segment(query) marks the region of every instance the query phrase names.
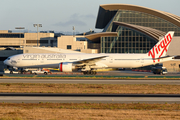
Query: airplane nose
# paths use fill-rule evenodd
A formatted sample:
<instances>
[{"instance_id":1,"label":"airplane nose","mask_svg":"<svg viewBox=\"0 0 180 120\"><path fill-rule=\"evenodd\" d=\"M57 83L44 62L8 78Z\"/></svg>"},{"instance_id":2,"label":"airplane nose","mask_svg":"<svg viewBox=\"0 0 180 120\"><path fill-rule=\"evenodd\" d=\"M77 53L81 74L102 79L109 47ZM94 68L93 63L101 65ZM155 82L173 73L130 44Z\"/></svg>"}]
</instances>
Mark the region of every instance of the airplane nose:
<instances>
[{"instance_id":1,"label":"airplane nose","mask_svg":"<svg viewBox=\"0 0 180 120\"><path fill-rule=\"evenodd\" d=\"M3 62L5 65L9 65L9 64L8 60L4 60Z\"/></svg>"},{"instance_id":2,"label":"airplane nose","mask_svg":"<svg viewBox=\"0 0 180 120\"><path fill-rule=\"evenodd\" d=\"M7 64L7 60L4 60L3 63L6 64Z\"/></svg>"}]
</instances>

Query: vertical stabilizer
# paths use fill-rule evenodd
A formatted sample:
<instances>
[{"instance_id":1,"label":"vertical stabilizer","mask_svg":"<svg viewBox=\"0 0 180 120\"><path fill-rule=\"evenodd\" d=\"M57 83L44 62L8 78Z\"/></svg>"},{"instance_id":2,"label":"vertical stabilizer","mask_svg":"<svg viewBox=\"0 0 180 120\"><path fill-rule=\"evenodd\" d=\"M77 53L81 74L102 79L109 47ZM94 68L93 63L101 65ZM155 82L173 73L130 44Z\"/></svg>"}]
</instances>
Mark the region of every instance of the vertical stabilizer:
<instances>
[{"instance_id":1,"label":"vertical stabilizer","mask_svg":"<svg viewBox=\"0 0 180 120\"><path fill-rule=\"evenodd\" d=\"M152 57L153 61L154 63L156 58L157 59L161 57L164 57L166 54L168 50L170 44L174 35L174 33L175 32L171 31L169 32L162 38L161 39L148 53L148 56Z\"/></svg>"}]
</instances>

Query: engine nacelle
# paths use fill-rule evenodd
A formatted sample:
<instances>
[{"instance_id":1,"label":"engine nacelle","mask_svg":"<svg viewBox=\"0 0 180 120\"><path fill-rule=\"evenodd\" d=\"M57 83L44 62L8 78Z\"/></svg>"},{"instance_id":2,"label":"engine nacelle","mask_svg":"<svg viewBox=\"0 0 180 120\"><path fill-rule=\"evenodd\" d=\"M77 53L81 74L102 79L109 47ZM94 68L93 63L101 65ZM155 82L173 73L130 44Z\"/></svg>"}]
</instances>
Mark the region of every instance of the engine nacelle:
<instances>
[{"instance_id":1,"label":"engine nacelle","mask_svg":"<svg viewBox=\"0 0 180 120\"><path fill-rule=\"evenodd\" d=\"M63 64L63 62L59 64L59 68L60 72L72 72L77 70L75 65L72 64L74 63L70 63L64 62Z\"/></svg>"}]
</instances>

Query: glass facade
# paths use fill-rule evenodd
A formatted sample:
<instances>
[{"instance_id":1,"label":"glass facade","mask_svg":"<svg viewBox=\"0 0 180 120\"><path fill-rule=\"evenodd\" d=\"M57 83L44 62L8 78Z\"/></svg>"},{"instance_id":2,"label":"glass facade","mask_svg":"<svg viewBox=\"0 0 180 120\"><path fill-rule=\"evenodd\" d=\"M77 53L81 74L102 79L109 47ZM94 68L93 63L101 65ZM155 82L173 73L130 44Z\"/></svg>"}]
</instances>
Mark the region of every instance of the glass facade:
<instances>
[{"instance_id":1,"label":"glass facade","mask_svg":"<svg viewBox=\"0 0 180 120\"><path fill-rule=\"evenodd\" d=\"M118 32L118 37L101 37L101 53L147 53L157 42L158 41L143 33L127 27L119 26L118 27L114 29L113 23L114 21L118 22L122 22L126 23L131 24L148 27L159 30L165 32L171 31L175 31L175 36L180 36L180 27L179 27L168 21L153 15L136 11L126 10L118 10L116 14L112 19L109 24L105 27L104 32Z\"/></svg>"},{"instance_id":2,"label":"glass facade","mask_svg":"<svg viewBox=\"0 0 180 120\"><path fill-rule=\"evenodd\" d=\"M24 38L24 34L14 34L10 33L12 34L0 34L0 38Z\"/></svg>"},{"instance_id":3,"label":"glass facade","mask_svg":"<svg viewBox=\"0 0 180 120\"><path fill-rule=\"evenodd\" d=\"M134 30L124 27L119 26L117 29L118 35L118 37L101 37L101 53L147 53L157 42L157 41L150 37L144 34Z\"/></svg>"},{"instance_id":4,"label":"glass facade","mask_svg":"<svg viewBox=\"0 0 180 120\"><path fill-rule=\"evenodd\" d=\"M125 22L125 23L134 24L136 25L148 27L162 31L167 33L169 31L175 31L175 36L180 36L180 27L179 27L168 21L156 16L149 14L136 11L126 10L118 10L118 11L112 21ZM111 24L109 26L106 31L109 32L111 32L113 22L111 22Z\"/></svg>"},{"instance_id":5,"label":"glass facade","mask_svg":"<svg viewBox=\"0 0 180 120\"><path fill-rule=\"evenodd\" d=\"M31 43L32 44L37 43L37 40L26 40L26 43L30 44ZM48 40L38 40L38 43L44 43L48 44Z\"/></svg>"}]
</instances>

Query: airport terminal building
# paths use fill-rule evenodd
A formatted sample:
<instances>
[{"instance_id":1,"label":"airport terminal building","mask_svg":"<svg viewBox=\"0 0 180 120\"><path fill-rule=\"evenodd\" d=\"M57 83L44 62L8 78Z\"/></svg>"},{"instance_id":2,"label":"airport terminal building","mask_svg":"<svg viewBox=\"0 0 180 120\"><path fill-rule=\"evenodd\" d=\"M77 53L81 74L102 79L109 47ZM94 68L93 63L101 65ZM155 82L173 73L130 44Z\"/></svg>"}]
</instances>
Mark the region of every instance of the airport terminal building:
<instances>
[{"instance_id":1,"label":"airport terminal building","mask_svg":"<svg viewBox=\"0 0 180 120\"><path fill-rule=\"evenodd\" d=\"M124 4L107 4L103 5L100 5L96 23L96 28L103 29L103 33L98 33L86 36L86 38L87 38L95 43L99 43L100 45L100 52L103 53L147 53L159 40L162 37L169 31L175 31L175 34L172 42L169 48L168 55L180 55L180 48L178 47L180 43L180 17L176 15L169 13L161 11L140 6ZM180 62L177 58L175 61L168 62L163 64L164 66L168 68L169 71L174 72L179 72L180 68Z\"/></svg>"},{"instance_id":2,"label":"airport terminal building","mask_svg":"<svg viewBox=\"0 0 180 120\"><path fill-rule=\"evenodd\" d=\"M101 52L102 53L146 53L156 44L160 37L164 35L169 31L175 31L175 36L180 36L180 17L169 13L144 7L134 5L120 4L107 4L105 5L100 5L97 19L96 24L96 28L103 29L104 35L103 33L103 37L100 33L99 35L97 34L95 38L91 37L95 35L90 35L86 37L90 39L97 42L100 42ZM113 35L115 36L109 36L109 34Z\"/></svg>"},{"instance_id":3,"label":"airport terminal building","mask_svg":"<svg viewBox=\"0 0 180 120\"><path fill-rule=\"evenodd\" d=\"M57 36L53 33L39 33L39 45L37 48L37 33L23 33L20 38L17 32L16 34L7 32L5 33L0 33L0 46L3 47L23 46L23 53L46 53L44 52L50 53L52 52L57 53L60 51L65 53L67 49L68 50L77 51L87 53L147 53L159 40L163 36L169 31L175 31L175 35L168 51L168 55L180 55L180 50L179 46L180 42L180 17L176 15L169 13L161 11L140 6L125 4L106 4L101 6L100 4L95 27L99 29L103 29L101 33L95 33L88 35L74 36L67 36L65 35ZM169 68L168 71L179 72L180 70L180 60L176 60L168 63L164 63L165 67ZM4 36L1 34L5 34L12 37ZM65 48L66 50L61 51ZM15 35L10 35L10 34L14 34Z\"/></svg>"}]
</instances>

